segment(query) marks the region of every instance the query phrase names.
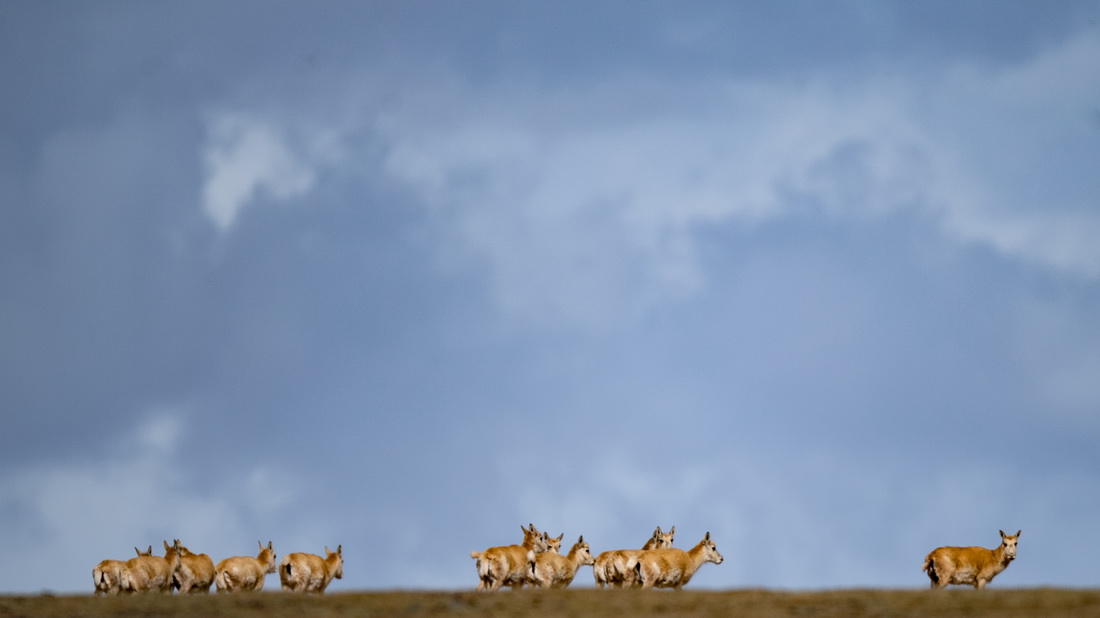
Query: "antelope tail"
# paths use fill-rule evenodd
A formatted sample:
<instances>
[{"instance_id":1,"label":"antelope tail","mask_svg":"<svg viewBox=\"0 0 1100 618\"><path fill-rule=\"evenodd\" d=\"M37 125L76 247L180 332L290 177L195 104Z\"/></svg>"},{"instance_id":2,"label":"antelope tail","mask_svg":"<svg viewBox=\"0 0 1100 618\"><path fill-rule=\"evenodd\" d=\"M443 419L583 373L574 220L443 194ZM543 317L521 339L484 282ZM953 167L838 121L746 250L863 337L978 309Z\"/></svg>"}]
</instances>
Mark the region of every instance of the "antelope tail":
<instances>
[{"instance_id":1,"label":"antelope tail","mask_svg":"<svg viewBox=\"0 0 1100 618\"><path fill-rule=\"evenodd\" d=\"M936 571L936 566L934 561L930 556L926 558L924 563L921 569L926 572L934 584L939 581L939 577Z\"/></svg>"},{"instance_id":2,"label":"antelope tail","mask_svg":"<svg viewBox=\"0 0 1100 618\"><path fill-rule=\"evenodd\" d=\"M490 560L484 559L482 555L473 556L478 552L472 552L471 556L477 558L476 566L479 578L484 584L492 579L492 564Z\"/></svg>"}]
</instances>

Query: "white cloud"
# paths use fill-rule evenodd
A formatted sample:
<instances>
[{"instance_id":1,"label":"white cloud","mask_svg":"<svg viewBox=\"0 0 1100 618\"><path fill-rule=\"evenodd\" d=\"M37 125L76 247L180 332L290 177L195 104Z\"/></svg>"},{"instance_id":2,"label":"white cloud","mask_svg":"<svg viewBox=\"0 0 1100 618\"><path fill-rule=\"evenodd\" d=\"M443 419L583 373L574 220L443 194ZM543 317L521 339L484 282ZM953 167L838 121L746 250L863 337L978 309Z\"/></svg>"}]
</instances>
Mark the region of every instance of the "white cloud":
<instances>
[{"instance_id":1,"label":"white cloud","mask_svg":"<svg viewBox=\"0 0 1100 618\"><path fill-rule=\"evenodd\" d=\"M749 224L791 214L811 202L835 214L872 213L917 200L927 179L917 134L882 97L836 97L823 88L795 89L758 84L730 84L716 89L724 99L689 110L678 107L592 126L582 118L552 125L542 121L566 94L535 104L535 111L517 102L524 115L468 110L469 115L422 132L414 119L386 125L394 144L388 160L388 171L414 188L455 230L458 249L487 265L498 303L508 312L535 319L562 317L580 324L601 325L692 294L706 281L699 260L696 234L701 226L731 221ZM607 90L639 90L639 84L619 83ZM601 100L599 96L581 93L583 100Z\"/></svg>"},{"instance_id":2,"label":"white cloud","mask_svg":"<svg viewBox=\"0 0 1100 618\"><path fill-rule=\"evenodd\" d=\"M213 555L235 551L254 535L247 524L259 511L274 513L292 499L293 478L279 480L262 466L218 479L212 493L186 487L193 473L187 469L188 456L177 452L184 437L184 423L179 414L159 409L120 440L113 456L102 461L49 464L27 468L0 481L2 522L10 537L5 552L6 560L26 567L6 572L2 589L17 591L49 590L64 591L91 591L90 569L103 558L124 559L133 555L133 547L162 549L162 541L179 538L193 550ZM50 557L59 555L68 556L59 569Z\"/></svg>"},{"instance_id":3,"label":"white cloud","mask_svg":"<svg viewBox=\"0 0 1100 618\"><path fill-rule=\"evenodd\" d=\"M506 315L537 323L559 319L598 328L643 314L650 308L691 296L708 282L699 255L699 230L717 224L747 226L815 211L835 217L872 217L909 208L938 221L944 234L964 244L983 244L1006 256L1078 276L1100 278L1100 250L1091 240L1100 229L1100 217L1091 210L1099 184L1085 176L1096 164L1094 100L1100 99L1100 81L1084 79L1100 55L1100 43L1081 36L1048 49L1018 66L993 70L959 66L932 74L845 76L845 83L821 77L803 83L716 77L655 80L653 76L626 74L589 88L480 88L443 74L399 84L406 94L400 107L380 104L376 90L351 87L341 96L368 114L336 114L333 123L275 122L244 112L212 115L203 156L207 171L202 209L220 230L227 230L260 191L283 201L311 191L321 166L348 165L341 145L364 128L384 144L384 172L419 196L451 243L438 249L447 268L484 267L496 303ZM1067 173L1059 150L1068 144L1080 153Z\"/></svg>"},{"instance_id":4,"label":"white cloud","mask_svg":"<svg viewBox=\"0 0 1100 618\"><path fill-rule=\"evenodd\" d=\"M935 157L935 186L929 189L941 209L944 231L964 242L988 245L1001 254L1055 271L1091 279L1100 278L1100 246L1095 241L1100 233L1100 214L1096 208L1100 178L1095 172L1100 161L1100 125L1095 106L1100 97L1100 80L1095 79L1100 65L1100 41L1094 36L1079 36L1047 49L1022 64L995 73L963 65L948 74L934 91L913 99L925 105L911 112L925 128L935 146L930 155Z\"/></svg>"},{"instance_id":5,"label":"white cloud","mask_svg":"<svg viewBox=\"0 0 1100 618\"><path fill-rule=\"evenodd\" d=\"M257 117L241 113L218 114L209 124L208 141L203 150L203 159L206 169L206 180L203 192L203 211L220 230L225 231L231 227L243 209L262 191L274 199L285 200L302 195L312 188L316 179L316 173L305 159L293 151L285 135L276 126Z\"/></svg>"},{"instance_id":6,"label":"white cloud","mask_svg":"<svg viewBox=\"0 0 1100 618\"><path fill-rule=\"evenodd\" d=\"M1060 272L1066 272L1089 279L1100 278L1100 252L1096 241L1100 236L1100 213L1080 211L1061 212L1038 209L1026 211L1011 204L1004 208L995 207L950 210L944 213L944 224L948 231L965 241L987 245L1004 255L1011 256Z\"/></svg>"},{"instance_id":7,"label":"white cloud","mask_svg":"<svg viewBox=\"0 0 1100 618\"><path fill-rule=\"evenodd\" d=\"M1085 160L1070 165L1095 171L1095 101L1100 99L1100 81L1082 79L1094 70L1100 42L1076 38L1019 66L997 72L957 71L909 79L875 75L847 82L776 83L731 81L675 82L655 93L651 80L629 76L589 91L526 92L482 92L448 82L437 95L447 109L418 109L409 117L390 116L380 130L391 142L387 171L413 188L454 231L457 251L486 265L500 307L535 320L558 317L597 326L696 291L707 279L699 264L697 229L716 222L747 225L817 209L836 217L867 217L909 208L939 220L946 235L967 244L985 244L1006 256L1083 277L1100 277L1100 217L1093 210L1097 182L1086 175L1059 177L1060 145L1077 143ZM470 101L470 106L454 110L454 101Z\"/></svg>"}]
</instances>

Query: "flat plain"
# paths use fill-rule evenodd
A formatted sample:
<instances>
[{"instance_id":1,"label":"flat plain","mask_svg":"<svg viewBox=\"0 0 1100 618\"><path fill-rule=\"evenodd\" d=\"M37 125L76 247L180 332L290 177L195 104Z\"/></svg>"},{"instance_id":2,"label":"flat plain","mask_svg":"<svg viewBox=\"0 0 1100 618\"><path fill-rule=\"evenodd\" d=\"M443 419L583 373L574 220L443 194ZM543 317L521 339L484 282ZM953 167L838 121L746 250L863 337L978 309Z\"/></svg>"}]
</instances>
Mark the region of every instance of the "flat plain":
<instances>
[{"instance_id":1,"label":"flat plain","mask_svg":"<svg viewBox=\"0 0 1100 618\"><path fill-rule=\"evenodd\" d=\"M203 616L233 618L305 618L339 616L382 616L575 617L616 618L656 616L670 617L735 616L771 618L776 617L952 616L1025 617L1100 617L1100 589L1072 589L1054 588L973 590L960 588L941 591L858 589L800 592L752 589L661 591L579 589L504 591L490 594L461 591L340 592L310 597L271 592L234 595L95 597L91 595L52 595L0 596L0 617L64 616L70 617Z\"/></svg>"}]
</instances>

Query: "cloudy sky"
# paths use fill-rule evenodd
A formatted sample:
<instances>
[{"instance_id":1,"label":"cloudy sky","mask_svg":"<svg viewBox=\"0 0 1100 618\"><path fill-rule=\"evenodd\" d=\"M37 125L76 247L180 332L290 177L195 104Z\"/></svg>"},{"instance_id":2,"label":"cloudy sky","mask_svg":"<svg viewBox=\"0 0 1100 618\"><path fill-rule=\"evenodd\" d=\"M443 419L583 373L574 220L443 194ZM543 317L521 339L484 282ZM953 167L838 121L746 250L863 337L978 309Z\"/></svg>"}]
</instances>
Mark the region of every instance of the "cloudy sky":
<instances>
[{"instance_id":1,"label":"cloudy sky","mask_svg":"<svg viewBox=\"0 0 1100 618\"><path fill-rule=\"evenodd\" d=\"M215 558L253 553L270 539L279 555L343 545L346 577L331 589L470 588L477 583L470 551L519 541L521 524L588 540L595 551L639 546L656 526L677 526L676 546L690 547L709 530L727 561L703 567L691 585L700 588L925 587L922 557L937 545L997 545L999 529L1022 532L1018 559L993 586L1095 586L1100 463L1100 3L1088 2L280 2L7 2L0 12L0 592L90 592L93 564L172 537ZM587 567L575 585L592 586Z\"/></svg>"}]
</instances>

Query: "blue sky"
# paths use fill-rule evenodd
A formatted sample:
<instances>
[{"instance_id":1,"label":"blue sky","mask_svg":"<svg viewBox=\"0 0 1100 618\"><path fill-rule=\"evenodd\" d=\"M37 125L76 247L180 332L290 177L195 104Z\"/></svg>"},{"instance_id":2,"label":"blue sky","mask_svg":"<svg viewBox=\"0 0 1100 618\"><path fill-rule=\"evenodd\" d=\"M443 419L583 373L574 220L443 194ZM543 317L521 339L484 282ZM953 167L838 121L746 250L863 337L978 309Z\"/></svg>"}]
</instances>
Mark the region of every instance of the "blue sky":
<instances>
[{"instance_id":1,"label":"blue sky","mask_svg":"<svg viewBox=\"0 0 1100 618\"><path fill-rule=\"evenodd\" d=\"M0 545L3 592L89 592L93 564L172 537L215 558L255 552L256 540L273 541L277 554L343 545L346 577L330 589L473 588L477 578L469 551L519 541L521 524L588 540L594 552L640 545L656 525L677 527L677 546L690 547L709 530L727 561L704 566L690 585L701 588L925 587L920 560L937 545L996 545L998 529L1022 531L1018 559L993 586L1093 585L1100 487L1100 5L1094 2L794 2L692 3L640 2L7 2L0 4L0 387ZM50 576L48 555L72 560ZM592 585L586 568L574 585Z\"/></svg>"}]
</instances>

